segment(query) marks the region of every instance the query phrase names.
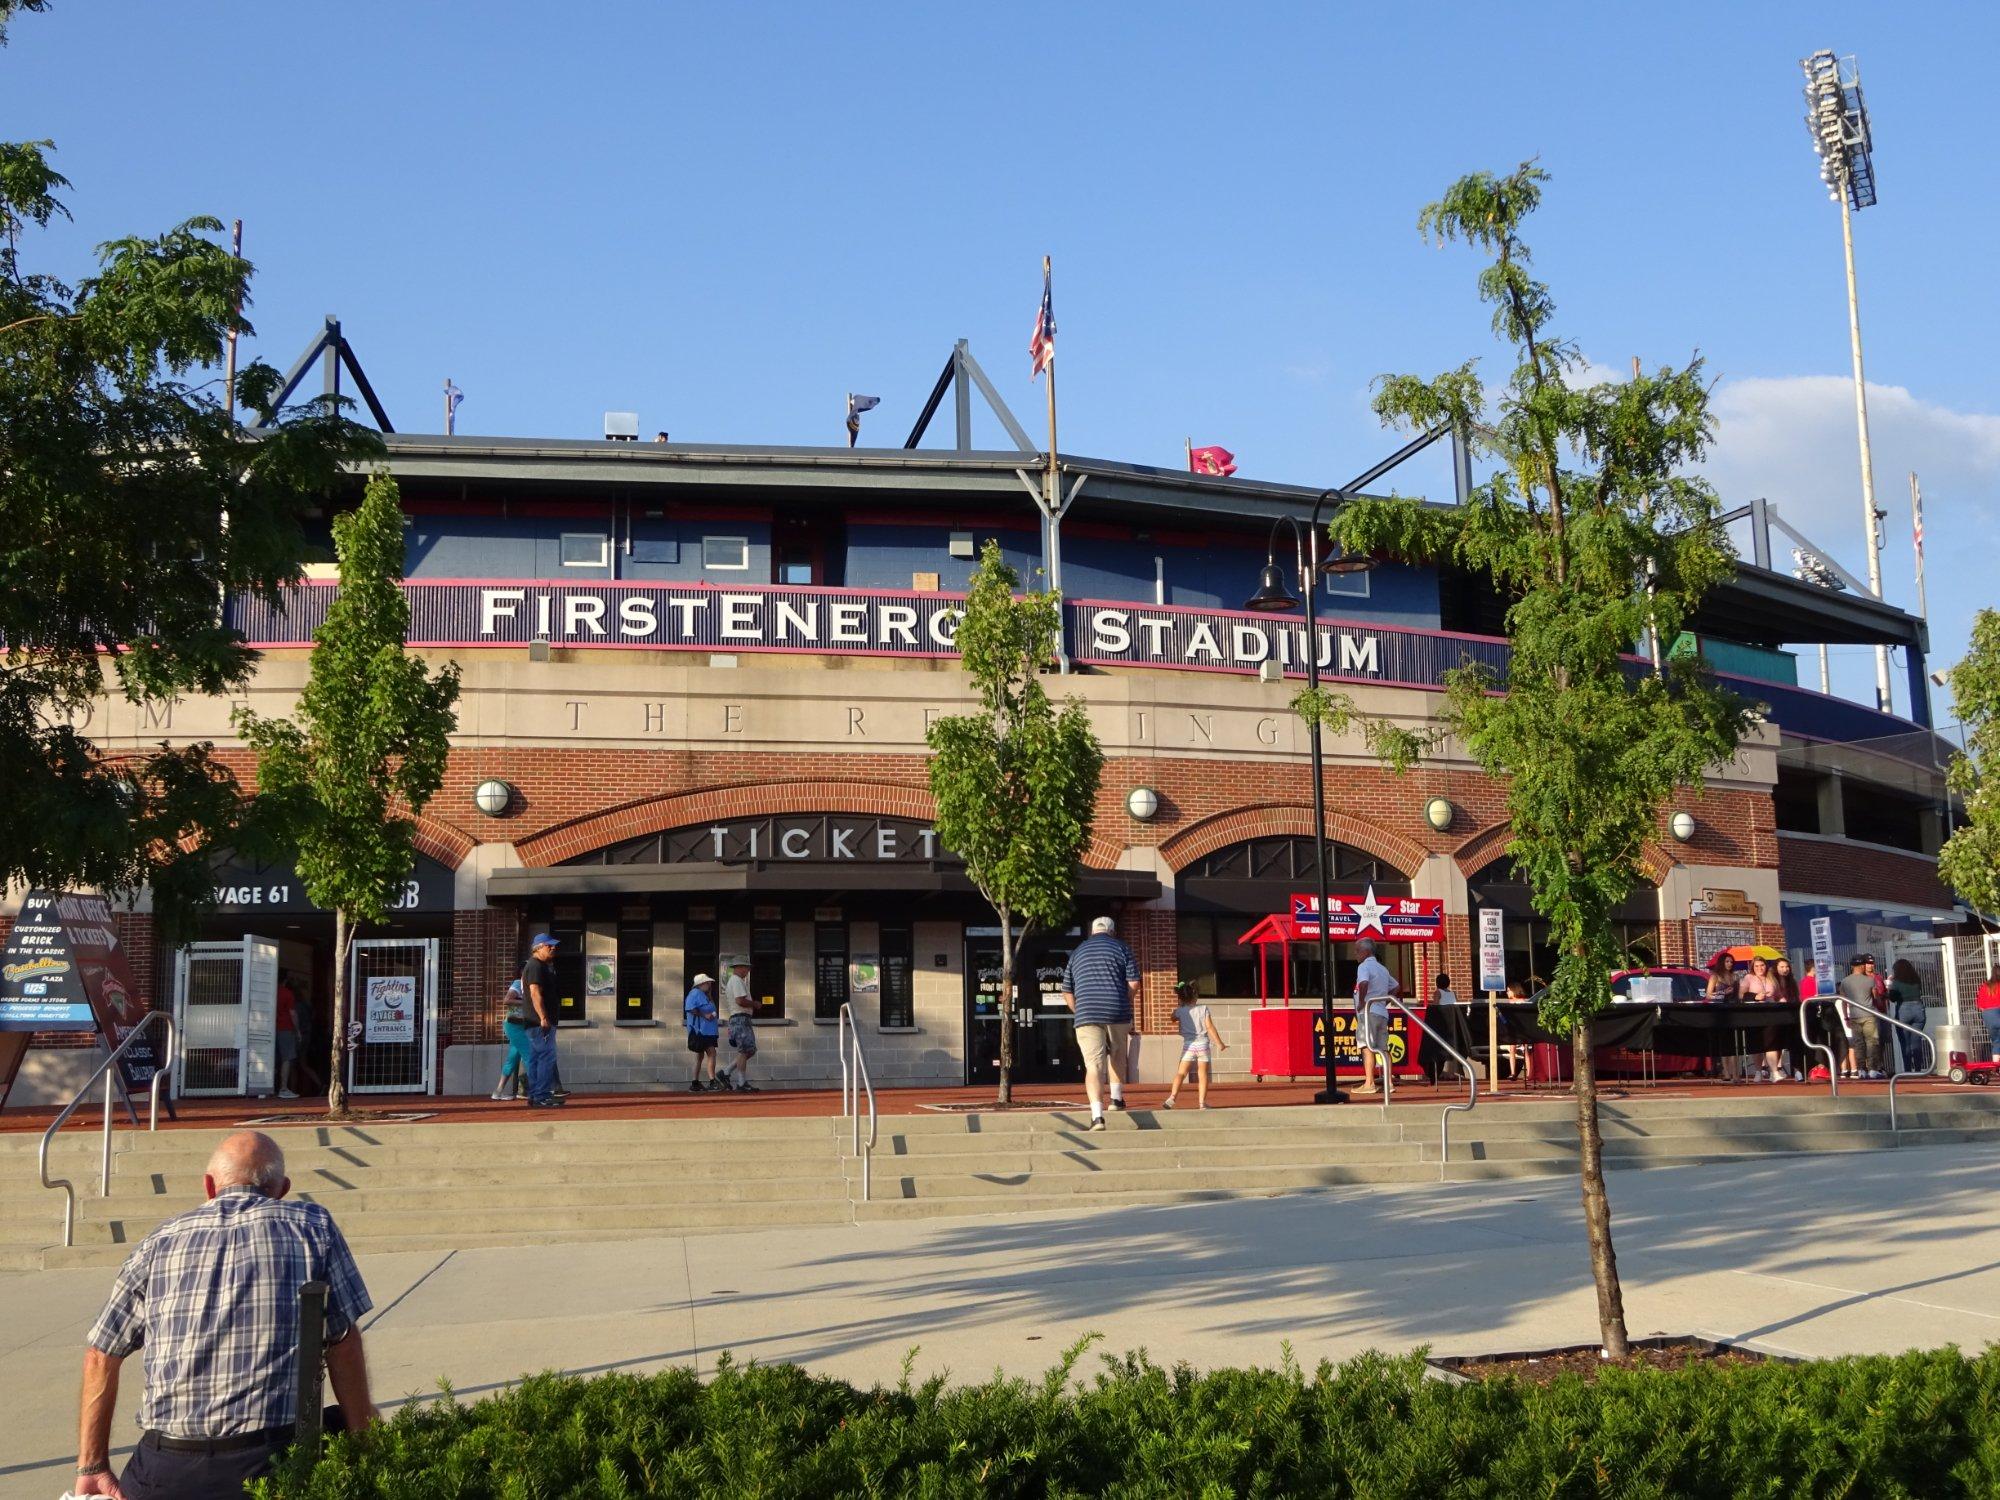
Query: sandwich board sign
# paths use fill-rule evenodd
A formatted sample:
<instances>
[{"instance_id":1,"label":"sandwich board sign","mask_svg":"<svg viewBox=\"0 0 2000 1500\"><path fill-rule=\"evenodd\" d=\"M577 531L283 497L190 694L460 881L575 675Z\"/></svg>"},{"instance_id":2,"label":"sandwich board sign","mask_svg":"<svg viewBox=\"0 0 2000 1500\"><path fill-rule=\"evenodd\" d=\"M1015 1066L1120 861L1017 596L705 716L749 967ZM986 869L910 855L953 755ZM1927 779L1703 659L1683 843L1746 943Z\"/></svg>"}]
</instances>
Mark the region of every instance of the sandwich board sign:
<instances>
[{"instance_id":1,"label":"sandwich board sign","mask_svg":"<svg viewBox=\"0 0 2000 1500\"><path fill-rule=\"evenodd\" d=\"M114 925L110 903L102 894L34 891L26 897L0 957L0 1105L4 1105L34 1033L96 1032L108 1050L117 1047L146 1017L151 1007L138 991ZM132 1092L148 1087L159 1063L157 1044L150 1034L134 1044L120 1059L117 1070L130 1112Z\"/></svg>"}]
</instances>

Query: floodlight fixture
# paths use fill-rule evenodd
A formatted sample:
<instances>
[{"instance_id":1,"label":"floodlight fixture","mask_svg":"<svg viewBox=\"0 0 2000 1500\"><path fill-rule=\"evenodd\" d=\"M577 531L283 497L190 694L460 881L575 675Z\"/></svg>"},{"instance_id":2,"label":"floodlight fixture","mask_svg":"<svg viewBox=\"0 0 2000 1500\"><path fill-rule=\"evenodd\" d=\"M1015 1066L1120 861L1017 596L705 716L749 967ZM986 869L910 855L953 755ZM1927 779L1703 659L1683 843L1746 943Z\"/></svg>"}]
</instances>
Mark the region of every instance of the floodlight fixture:
<instances>
[{"instance_id":1,"label":"floodlight fixture","mask_svg":"<svg viewBox=\"0 0 2000 1500\"><path fill-rule=\"evenodd\" d=\"M1835 202L1844 197L1855 211L1877 203L1872 154L1871 128L1859 78L1857 59L1852 56L1839 58L1830 50L1819 50L1800 62L1805 76L1806 124L1815 149L1821 160L1821 176Z\"/></svg>"}]
</instances>

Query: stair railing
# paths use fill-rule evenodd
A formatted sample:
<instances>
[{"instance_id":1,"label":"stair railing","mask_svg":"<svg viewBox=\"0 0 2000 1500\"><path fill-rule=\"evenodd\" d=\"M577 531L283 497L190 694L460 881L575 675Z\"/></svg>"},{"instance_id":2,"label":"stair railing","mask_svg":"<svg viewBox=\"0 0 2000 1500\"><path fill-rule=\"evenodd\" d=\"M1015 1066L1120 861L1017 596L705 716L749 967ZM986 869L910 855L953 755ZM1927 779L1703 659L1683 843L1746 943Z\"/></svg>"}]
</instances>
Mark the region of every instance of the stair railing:
<instances>
[{"instance_id":1,"label":"stair railing","mask_svg":"<svg viewBox=\"0 0 2000 1500\"><path fill-rule=\"evenodd\" d=\"M1873 1015L1877 1021L1921 1038L1929 1048L1931 1061L1929 1069L1902 1071L1892 1069L1888 1082L1889 1117L1892 1133L1899 1131L1896 1098L1896 1083L1905 1078L1933 1077L1937 1057L1935 1041L1922 1029L1899 1020L1870 1006L1865 1007L1841 994L1835 1001L1860 1014ZM1902 1049L1896 1048L1899 1058Z\"/></svg>"},{"instance_id":2,"label":"stair railing","mask_svg":"<svg viewBox=\"0 0 2000 1500\"><path fill-rule=\"evenodd\" d=\"M38 1152L39 1180L44 1189L62 1188L66 1195L62 1245L67 1248L74 1245L75 1186L68 1178L49 1178L49 1155L53 1139L85 1100L94 1084L103 1079L103 1110L99 1197L108 1197L111 1166L115 1064L156 1020L165 1032L165 1047L150 1080L149 1132L157 1131L160 1085L173 1066L175 1035L171 1017L166 1011L150 1011L100 1064L43 1133Z\"/></svg>"},{"instance_id":3,"label":"stair railing","mask_svg":"<svg viewBox=\"0 0 2000 1500\"><path fill-rule=\"evenodd\" d=\"M878 1138L878 1116L876 1100L861 1044L859 1027L849 1004L843 1002L838 1011L838 1044L840 1053L842 1086L841 1119L851 1121L851 1140L843 1158L850 1152L861 1161L861 1202L869 1201L871 1190L871 1157ZM868 1129L864 1140L861 1129L861 1103L865 1095Z\"/></svg>"},{"instance_id":4,"label":"stair railing","mask_svg":"<svg viewBox=\"0 0 2000 1500\"><path fill-rule=\"evenodd\" d=\"M1463 1103L1453 1103L1444 1107L1441 1113L1440 1143L1442 1164L1449 1163L1449 1127L1451 1113L1470 1112L1476 1107L1478 1094L1475 1072L1471 1061L1435 1031L1428 1028L1418 1016L1397 997L1391 996L1387 1003L1404 1014L1418 1033L1427 1036L1460 1065L1468 1085L1468 1099ZM1392 1074L1388 1058L1384 1055L1385 1101L1388 1095L1387 1080Z\"/></svg>"},{"instance_id":5,"label":"stair railing","mask_svg":"<svg viewBox=\"0 0 2000 1500\"><path fill-rule=\"evenodd\" d=\"M1809 1006L1824 1003L1837 1005L1837 1001L1830 997L1817 997L1801 1000L1799 1009L1801 1042L1806 1049L1822 1053L1828 1060L1828 1078L1830 1086L1830 1097L1837 1099L1840 1068L1840 1061L1833 1048L1828 1042L1812 1042L1807 1024Z\"/></svg>"}]
</instances>

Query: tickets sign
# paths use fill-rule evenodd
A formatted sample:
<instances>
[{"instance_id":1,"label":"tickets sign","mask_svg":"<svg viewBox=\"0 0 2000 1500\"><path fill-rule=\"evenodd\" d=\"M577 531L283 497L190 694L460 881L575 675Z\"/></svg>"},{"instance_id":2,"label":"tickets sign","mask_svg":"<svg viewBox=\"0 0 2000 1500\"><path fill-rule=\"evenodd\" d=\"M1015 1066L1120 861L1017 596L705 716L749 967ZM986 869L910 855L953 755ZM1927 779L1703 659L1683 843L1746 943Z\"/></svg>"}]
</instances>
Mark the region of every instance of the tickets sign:
<instances>
[{"instance_id":1,"label":"tickets sign","mask_svg":"<svg viewBox=\"0 0 2000 1500\"><path fill-rule=\"evenodd\" d=\"M1371 885L1363 897L1329 896L1328 910L1328 937L1342 941L1368 937L1387 942L1434 942L1442 940L1443 903L1441 898L1393 897L1378 901ZM1319 936L1319 901L1315 895L1295 892L1290 899L1292 923L1306 936Z\"/></svg>"}]
</instances>

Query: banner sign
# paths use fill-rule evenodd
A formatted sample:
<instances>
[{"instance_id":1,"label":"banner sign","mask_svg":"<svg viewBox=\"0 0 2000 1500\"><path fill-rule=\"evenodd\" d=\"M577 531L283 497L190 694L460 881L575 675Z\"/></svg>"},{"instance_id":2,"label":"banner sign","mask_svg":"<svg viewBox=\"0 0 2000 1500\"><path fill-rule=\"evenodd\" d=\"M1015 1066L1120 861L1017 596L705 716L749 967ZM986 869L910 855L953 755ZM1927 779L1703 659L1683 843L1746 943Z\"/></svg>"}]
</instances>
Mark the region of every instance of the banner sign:
<instances>
[{"instance_id":1,"label":"banner sign","mask_svg":"<svg viewBox=\"0 0 2000 1500\"><path fill-rule=\"evenodd\" d=\"M1831 994L1837 985L1835 956L1831 917L1819 917L1811 920L1809 926L1816 993L1822 996Z\"/></svg>"},{"instance_id":2,"label":"banner sign","mask_svg":"<svg viewBox=\"0 0 2000 1500\"><path fill-rule=\"evenodd\" d=\"M524 647L538 639L562 649L612 648L952 657L963 596L924 592L791 587L719 588L709 584L414 581L402 585L411 613L408 643L427 648ZM1164 667L1249 673L1275 659L1289 675L1304 675L1306 658L1304 619L1226 610L1074 600L1064 602L1063 631L1071 660L1086 664ZM1334 620L1319 625L1317 647L1321 672L1332 678L1435 687L1447 671L1472 660L1504 676L1509 650L1502 639ZM240 595L232 599L228 622L256 647L307 645L326 616L338 585L310 582L281 591L276 605Z\"/></svg>"},{"instance_id":3,"label":"banner sign","mask_svg":"<svg viewBox=\"0 0 2000 1500\"><path fill-rule=\"evenodd\" d=\"M1483 907L1479 914L1478 949L1478 989L1490 993L1503 992L1506 988L1504 933L1504 912L1496 907Z\"/></svg>"},{"instance_id":4,"label":"banner sign","mask_svg":"<svg viewBox=\"0 0 2000 1500\"><path fill-rule=\"evenodd\" d=\"M416 981L414 975L382 976L369 976L366 982L364 1010L364 1040L371 1043L407 1043L415 1041Z\"/></svg>"},{"instance_id":5,"label":"banner sign","mask_svg":"<svg viewBox=\"0 0 2000 1500\"><path fill-rule=\"evenodd\" d=\"M98 1031L108 1048L116 1048L149 1013L149 1004L139 993L116 932L110 903L101 895L34 891L25 898L0 960L0 1102L4 1102L33 1031ZM155 1035L148 1033L120 1059L118 1070L127 1094L149 1085L159 1063Z\"/></svg>"},{"instance_id":6,"label":"banner sign","mask_svg":"<svg viewBox=\"0 0 2000 1500\"><path fill-rule=\"evenodd\" d=\"M1399 1075L1420 1072L1419 1061L1422 1033L1412 1035L1409 1018L1399 1011L1391 1011L1386 1049L1391 1063ZM1336 1009L1333 1016L1334 1062L1337 1073L1351 1071L1358 1074L1363 1070L1354 1012ZM1313 1013L1313 1066L1322 1072L1326 1065L1326 1038L1324 1017L1317 1010ZM1428 1013L1428 1007L1413 1007L1420 1019Z\"/></svg>"},{"instance_id":7,"label":"banner sign","mask_svg":"<svg viewBox=\"0 0 2000 1500\"><path fill-rule=\"evenodd\" d=\"M1364 897L1329 896L1328 937L1344 941L1366 936L1389 942L1434 942L1442 939L1443 903L1441 898L1392 897L1385 901L1377 900L1371 885ZM1309 937L1318 938L1318 899L1315 895L1294 893L1290 901L1292 921Z\"/></svg>"}]
</instances>

